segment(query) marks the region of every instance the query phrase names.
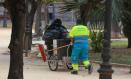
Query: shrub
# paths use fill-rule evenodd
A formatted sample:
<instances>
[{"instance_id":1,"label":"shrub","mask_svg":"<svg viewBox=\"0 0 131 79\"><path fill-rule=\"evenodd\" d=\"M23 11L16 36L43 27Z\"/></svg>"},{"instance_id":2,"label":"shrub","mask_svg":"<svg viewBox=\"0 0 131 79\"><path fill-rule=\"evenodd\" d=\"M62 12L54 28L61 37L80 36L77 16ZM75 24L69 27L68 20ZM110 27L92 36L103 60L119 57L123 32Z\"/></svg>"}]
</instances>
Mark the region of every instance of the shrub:
<instances>
[{"instance_id":1,"label":"shrub","mask_svg":"<svg viewBox=\"0 0 131 79\"><path fill-rule=\"evenodd\" d=\"M90 37L91 41L91 44L90 44L94 51L97 52L101 52L102 50L102 44L103 36L103 32L99 31L100 32L95 31L97 32L94 31L91 31Z\"/></svg>"}]
</instances>

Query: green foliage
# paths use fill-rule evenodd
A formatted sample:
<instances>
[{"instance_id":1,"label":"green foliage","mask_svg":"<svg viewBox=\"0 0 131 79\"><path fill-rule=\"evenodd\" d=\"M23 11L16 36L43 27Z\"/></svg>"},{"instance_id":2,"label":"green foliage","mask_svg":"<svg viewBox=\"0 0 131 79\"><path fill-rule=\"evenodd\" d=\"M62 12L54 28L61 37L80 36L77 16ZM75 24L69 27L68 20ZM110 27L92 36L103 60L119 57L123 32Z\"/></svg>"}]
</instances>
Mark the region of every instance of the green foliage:
<instances>
[{"instance_id":1,"label":"green foliage","mask_svg":"<svg viewBox=\"0 0 131 79\"><path fill-rule=\"evenodd\" d=\"M114 19L111 19L115 22L120 22L121 20L122 14L122 10L121 12L123 5L122 6L123 0L113 0L112 3L112 11L113 13L112 18Z\"/></svg>"},{"instance_id":2,"label":"green foliage","mask_svg":"<svg viewBox=\"0 0 131 79\"><path fill-rule=\"evenodd\" d=\"M48 5L49 4L54 2L63 1L61 0L42 0L43 3Z\"/></svg>"},{"instance_id":3,"label":"green foliage","mask_svg":"<svg viewBox=\"0 0 131 79\"><path fill-rule=\"evenodd\" d=\"M103 44L102 46L103 37L104 25L103 21L104 17L103 19L102 16L105 16L103 15L102 14L101 18L98 18L101 16L98 16L96 15L98 14L94 15L90 21L89 25L88 23L90 29L90 33L91 31L90 36L91 42L91 46L95 52L101 52L102 50L102 48ZM98 12L99 12L99 11L98 10ZM95 19L95 17L96 17L96 18Z\"/></svg>"},{"instance_id":4,"label":"green foliage","mask_svg":"<svg viewBox=\"0 0 131 79\"><path fill-rule=\"evenodd\" d=\"M102 3L103 0L71 0L71 1L66 1L66 0L64 1L65 6L61 8L61 12L65 13L64 12L68 12L68 11L77 10L77 11L83 11L79 9L82 9L82 8L80 8L81 6L86 6L85 8L83 8L83 10L89 10L88 13L86 15L91 14L93 10L93 11L102 5L101 4L104 4ZM79 12L79 15L78 16L80 15L80 12ZM89 5L88 5L89 4ZM86 5L87 5L87 6ZM89 9L88 8L89 8ZM86 11L85 11L86 12ZM84 13L83 13L84 14ZM88 17L87 18L88 18Z\"/></svg>"},{"instance_id":5,"label":"green foliage","mask_svg":"<svg viewBox=\"0 0 131 79\"><path fill-rule=\"evenodd\" d=\"M74 10L78 10L81 4L82 3L77 2L73 0L74 1L64 1L64 5L65 4L63 8L62 6L60 13L64 13L67 12Z\"/></svg>"},{"instance_id":6,"label":"green foliage","mask_svg":"<svg viewBox=\"0 0 131 79\"><path fill-rule=\"evenodd\" d=\"M89 20L93 18L97 18L102 19L104 18L105 8L105 0L75 0L67 1L65 0L65 5L61 10L61 12L65 13L66 12L74 10L78 10L81 11L80 8L80 6L84 6L84 4L88 4L85 6L88 6L83 9L88 11L85 16L88 16L85 18L89 18L87 19ZM113 0L112 3L112 10L113 14L112 17L113 19L112 20L116 22L119 22L121 20L122 12L121 11L123 0ZM79 13L78 17L80 14L80 12L76 12ZM84 12L86 12L85 10Z\"/></svg>"},{"instance_id":7,"label":"green foliage","mask_svg":"<svg viewBox=\"0 0 131 79\"><path fill-rule=\"evenodd\" d=\"M91 42L91 46L95 52L101 52L102 50L102 44L103 36L103 32L98 31L100 32L96 32L92 31L90 35Z\"/></svg>"}]
</instances>

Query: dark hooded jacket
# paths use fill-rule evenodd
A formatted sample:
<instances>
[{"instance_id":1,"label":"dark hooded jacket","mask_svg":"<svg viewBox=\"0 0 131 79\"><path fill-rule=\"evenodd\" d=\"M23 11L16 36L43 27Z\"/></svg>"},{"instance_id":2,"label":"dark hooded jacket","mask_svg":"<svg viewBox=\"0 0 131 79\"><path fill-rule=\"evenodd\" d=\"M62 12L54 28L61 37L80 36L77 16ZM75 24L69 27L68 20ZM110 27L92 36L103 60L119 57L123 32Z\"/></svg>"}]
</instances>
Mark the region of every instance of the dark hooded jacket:
<instances>
[{"instance_id":1,"label":"dark hooded jacket","mask_svg":"<svg viewBox=\"0 0 131 79\"><path fill-rule=\"evenodd\" d=\"M58 39L62 39L67 38L68 33L67 29L63 26L61 20L59 19L57 19L48 27L47 28L45 31L44 35L43 36L43 40L46 40L44 41L49 40Z\"/></svg>"}]
</instances>

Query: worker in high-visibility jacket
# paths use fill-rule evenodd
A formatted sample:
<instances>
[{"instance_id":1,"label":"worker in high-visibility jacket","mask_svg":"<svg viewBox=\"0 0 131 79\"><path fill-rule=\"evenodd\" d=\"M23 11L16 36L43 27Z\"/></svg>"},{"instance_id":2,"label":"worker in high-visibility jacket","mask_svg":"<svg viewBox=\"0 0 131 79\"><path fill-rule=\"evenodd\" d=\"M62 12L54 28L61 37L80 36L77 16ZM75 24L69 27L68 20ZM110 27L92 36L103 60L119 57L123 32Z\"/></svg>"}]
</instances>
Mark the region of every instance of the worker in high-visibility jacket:
<instances>
[{"instance_id":1,"label":"worker in high-visibility jacket","mask_svg":"<svg viewBox=\"0 0 131 79\"><path fill-rule=\"evenodd\" d=\"M88 58L88 49L89 47L88 40L90 32L88 28L86 28L88 27L83 25L81 20L77 20L77 25L73 26L73 27L70 32L69 35L69 37L73 39L73 45L71 57L72 66L73 70L72 69L71 74L78 74L78 65L79 57L81 61L82 59L83 65L84 63L85 68L87 68L89 73L91 73L92 69L91 71L91 66L89 61Z\"/></svg>"}]
</instances>

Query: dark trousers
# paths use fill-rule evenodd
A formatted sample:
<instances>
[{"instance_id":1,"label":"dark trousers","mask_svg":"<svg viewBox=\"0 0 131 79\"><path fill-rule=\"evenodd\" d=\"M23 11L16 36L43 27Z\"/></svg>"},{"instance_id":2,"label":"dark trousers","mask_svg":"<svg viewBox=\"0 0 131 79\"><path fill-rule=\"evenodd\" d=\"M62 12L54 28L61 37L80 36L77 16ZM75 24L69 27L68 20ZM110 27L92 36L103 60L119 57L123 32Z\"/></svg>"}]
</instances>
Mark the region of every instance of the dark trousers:
<instances>
[{"instance_id":1,"label":"dark trousers","mask_svg":"<svg viewBox=\"0 0 131 79\"><path fill-rule=\"evenodd\" d=\"M45 43L47 46L47 50L52 50L53 48L53 40L46 40ZM53 55L53 51L49 51L48 54L49 56Z\"/></svg>"}]
</instances>

